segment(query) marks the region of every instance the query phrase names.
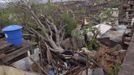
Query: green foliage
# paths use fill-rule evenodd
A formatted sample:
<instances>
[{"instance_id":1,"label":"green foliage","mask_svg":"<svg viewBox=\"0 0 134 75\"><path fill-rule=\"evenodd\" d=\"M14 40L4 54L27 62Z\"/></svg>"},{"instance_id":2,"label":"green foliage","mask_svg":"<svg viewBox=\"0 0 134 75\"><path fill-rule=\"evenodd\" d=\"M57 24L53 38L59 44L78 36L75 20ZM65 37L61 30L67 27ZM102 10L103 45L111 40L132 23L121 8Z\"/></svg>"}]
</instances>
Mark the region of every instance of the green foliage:
<instances>
[{"instance_id":1,"label":"green foliage","mask_svg":"<svg viewBox=\"0 0 134 75\"><path fill-rule=\"evenodd\" d=\"M67 13L63 13L61 16L61 18L64 22L66 26L65 29L67 35L71 35L72 30L74 30L77 26L78 22L75 18L70 15L72 14Z\"/></svg>"},{"instance_id":2,"label":"green foliage","mask_svg":"<svg viewBox=\"0 0 134 75\"><path fill-rule=\"evenodd\" d=\"M43 5L42 4L43 9L40 9L43 10L44 8L45 12L44 10L45 14L47 14L48 18L57 26L62 25L60 24L65 25L65 30L66 34L65 32L66 35L71 35L72 30L73 30L77 27L78 21L69 11L63 8L61 7L63 6L58 5L48 2L47 4Z\"/></svg>"},{"instance_id":3,"label":"green foliage","mask_svg":"<svg viewBox=\"0 0 134 75\"><path fill-rule=\"evenodd\" d=\"M90 42L87 43L86 46L89 50L98 50L100 47L100 43L97 39L98 33L99 33L98 29L91 27L87 30L85 31L88 32L92 32L93 34L93 35Z\"/></svg>"},{"instance_id":4,"label":"green foliage","mask_svg":"<svg viewBox=\"0 0 134 75\"><path fill-rule=\"evenodd\" d=\"M91 15L94 17L92 18L96 20L93 21L93 24L96 24L94 25L98 24L111 21L112 17L113 19L112 15L113 11L112 8L105 8L95 14Z\"/></svg>"},{"instance_id":5,"label":"green foliage","mask_svg":"<svg viewBox=\"0 0 134 75\"><path fill-rule=\"evenodd\" d=\"M120 64L116 64L113 68L114 69L111 69L108 75L118 75L119 69L120 71L121 65Z\"/></svg>"},{"instance_id":6,"label":"green foliage","mask_svg":"<svg viewBox=\"0 0 134 75\"><path fill-rule=\"evenodd\" d=\"M58 26L62 24L62 25L66 25L65 28L66 34L69 35L71 34L71 31L75 29L78 23L77 19L73 16L71 14L67 9L66 11L63 7L62 9L62 6L54 4L49 1L47 4L33 5L32 7L37 11L39 11L36 13L43 14L45 13L48 17L48 19L52 21L56 26Z\"/></svg>"},{"instance_id":7,"label":"green foliage","mask_svg":"<svg viewBox=\"0 0 134 75\"><path fill-rule=\"evenodd\" d=\"M81 39L84 39L83 33L84 31L79 28L81 27L77 26L73 31L72 29L71 36L73 37Z\"/></svg>"},{"instance_id":8,"label":"green foliage","mask_svg":"<svg viewBox=\"0 0 134 75\"><path fill-rule=\"evenodd\" d=\"M99 16L98 15L98 19L100 20L100 23L107 21L111 18L112 14L112 9L111 8L107 8L107 9L102 10Z\"/></svg>"},{"instance_id":9,"label":"green foliage","mask_svg":"<svg viewBox=\"0 0 134 75\"><path fill-rule=\"evenodd\" d=\"M85 14L86 13L86 9L85 8L81 8L79 11L80 14Z\"/></svg>"},{"instance_id":10,"label":"green foliage","mask_svg":"<svg viewBox=\"0 0 134 75\"><path fill-rule=\"evenodd\" d=\"M10 17L10 13L4 12L5 11L1 12L0 13L0 18L1 22L0 20L0 25L4 25L3 26L12 24L12 21L8 18Z\"/></svg>"},{"instance_id":11,"label":"green foliage","mask_svg":"<svg viewBox=\"0 0 134 75\"><path fill-rule=\"evenodd\" d=\"M0 18L1 22L0 20L0 25L4 26L9 25L16 24L20 24L20 20L18 18L18 14L17 14L12 11L17 9L15 8L6 8L1 11L0 12Z\"/></svg>"},{"instance_id":12,"label":"green foliage","mask_svg":"<svg viewBox=\"0 0 134 75\"><path fill-rule=\"evenodd\" d=\"M88 42L86 47L89 49L87 50L98 50L100 47L100 42L96 39L92 39L89 44Z\"/></svg>"},{"instance_id":13,"label":"green foliage","mask_svg":"<svg viewBox=\"0 0 134 75\"><path fill-rule=\"evenodd\" d=\"M89 50L98 50L100 47L100 43L97 39L98 33L99 33L98 29L94 28L90 25L88 26L86 26L82 29L79 28L81 27L78 27L72 31L72 36L80 39L84 39L84 35L88 33L89 32L93 33L93 37L92 35L90 41L87 42L86 40L86 46L88 49Z\"/></svg>"},{"instance_id":14,"label":"green foliage","mask_svg":"<svg viewBox=\"0 0 134 75\"><path fill-rule=\"evenodd\" d=\"M37 5L39 4L33 4L32 7L35 11L35 14L36 12L38 16L40 16L44 14L45 13L52 22L57 26L62 25L60 24L66 25L65 30L67 35L68 34L70 35L72 30L77 27L78 22L69 12L68 14L68 10L64 10L62 7L62 6L54 4L49 1L47 4L43 4ZM22 9L18 7L14 6L10 5L12 6L9 6L9 8L7 8L1 12L0 13L1 23L0 21L1 25L19 24L22 23L26 24L25 23L31 26L34 26L35 24L35 23L32 19L32 18L29 13Z\"/></svg>"}]
</instances>

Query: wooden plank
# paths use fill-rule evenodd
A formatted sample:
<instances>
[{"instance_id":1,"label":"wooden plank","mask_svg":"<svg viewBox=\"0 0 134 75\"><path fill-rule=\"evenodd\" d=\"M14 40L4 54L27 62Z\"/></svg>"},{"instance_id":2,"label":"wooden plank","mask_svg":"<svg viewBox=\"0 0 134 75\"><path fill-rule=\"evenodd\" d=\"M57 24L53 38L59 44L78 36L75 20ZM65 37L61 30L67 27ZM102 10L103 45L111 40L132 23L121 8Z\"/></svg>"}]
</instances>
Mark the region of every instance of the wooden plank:
<instances>
[{"instance_id":1,"label":"wooden plank","mask_svg":"<svg viewBox=\"0 0 134 75\"><path fill-rule=\"evenodd\" d=\"M21 46L23 47L13 52L8 54L3 58L2 59L3 63L5 63L21 55L25 53L29 50L30 46L30 44L28 42L24 42L23 46Z\"/></svg>"},{"instance_id":2,"label":"wooden plank","mask_svg":"<svg viewBox=\"0 0 134 75\"><path fill-rule=\"evenodd\" d=\"M118 75L134 75L134 34L131 41L131 42L127 51L126 56L124 59L124 61Z\"/></svg>"},{"instance_id":3,"label":"wooden plank","mask_svg":"<svg viewBox=\"0 0 134 75\"><path fill-rule=\"evenodd\" d=\"M5 41L1 41L0 44L0 51L1 51L6 48L12 45L10 44Z\"/></svg>"}]
</instances>

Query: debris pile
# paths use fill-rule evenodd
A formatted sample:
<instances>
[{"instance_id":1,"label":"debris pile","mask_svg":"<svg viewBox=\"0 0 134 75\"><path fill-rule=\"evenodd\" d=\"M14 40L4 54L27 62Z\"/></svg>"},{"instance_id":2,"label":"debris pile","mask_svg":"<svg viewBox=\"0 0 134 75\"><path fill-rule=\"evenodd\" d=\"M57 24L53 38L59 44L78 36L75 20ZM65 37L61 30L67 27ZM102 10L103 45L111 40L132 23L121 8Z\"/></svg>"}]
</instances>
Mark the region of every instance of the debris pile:
<instances>
[{"instance_id":1,"label":"debris pile","mask_svg":"<svg viewBox=\"0 0 134 75\"><path fill-rule=\"evenodd\" d=\"M89 5L89 6L98 8L100 10L94 9L96 10L89 9L91 12L97 10L97 20L94 15L88 15L90 14L88 10L88 4L87 2L85 6L87 11L82 11L83 9L80 11L74 11L74 9L70 4L63 3L62 8L59 3L60 8L58 5L54 6L56 10L54 12L53 9L53 3L51 4L48 3L49 8L51 8L48 13L46 9L44 12L41 8L41 10L37 10L37 8L33 8L34 6L27 3L23 3L23 0L22 3L16 4L18 8L23 8L23 13L25 13L28 17L29 15L30 20L25 19L21 22L24 22L24 28L31 38L26 40L28 40L36 43L35 49L30 50L31 48L31 42L24 42L22 46L20 47L15 47L12 45L8 43L8 44L4 42L0 42L0 58L2 62L1 64L3 64L10 65L23 70L27 70L39 73L39 74L48 75L102 75L109 74L114 71L114 74L117 74L117 72L124 59L126 52L127 47L131 39L132 30L132 26L128 26L130 25L125 23L120 24L121 22L118 23L118 19L119 9L117 8L112 8L112 11L109 9L107 9L109 6L106 7L104 12L100 12L103 6L103 2L98 5L97 4ZM113 12L112 15L105 15L105 13L109 13L108 12ZM78 8L82 5L80 5L76 3L76 7L74 8ZM77 19L77 17L80 22L76 23L78 22L74 19ZM0 34L0 38L1 37L5 36L2 34ZM20 60L12 60L18 58ZM68 25L72 25L70 27L66 26ZM100 9L97 7L102 6ZM22 16L26 17L25 15L21 15L22 18ZM84 18L88 16L89 18ZM93 19L93 24L92 21L92 20L89 19ZM131 25L133 23L133 19L132 21ZM82 2L82 4L84 3L86 2ZM106 3L108 2L104 2L104 4ZM68 7L72 7L71 9ZM79 15L80 14L80 16L76 16ZM99 14L100 17L98 17ZM39 12L40 14L37 13Z\"/></svg>"}]
</instances>

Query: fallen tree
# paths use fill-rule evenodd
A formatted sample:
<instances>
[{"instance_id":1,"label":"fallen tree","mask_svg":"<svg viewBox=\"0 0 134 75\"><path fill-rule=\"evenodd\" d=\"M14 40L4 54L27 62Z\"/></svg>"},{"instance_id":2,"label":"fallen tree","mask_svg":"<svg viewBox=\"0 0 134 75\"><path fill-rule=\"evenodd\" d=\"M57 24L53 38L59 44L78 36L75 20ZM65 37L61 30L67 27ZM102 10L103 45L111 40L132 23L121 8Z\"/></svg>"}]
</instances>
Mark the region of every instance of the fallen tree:
<instances>
[{"instance_id":1,"label":"fallen tree","mask_svg":"<svg viewBox=\"0 0 134 75\"><path fill-rule=\"evenodd\" d=\"M34 5L30 3L23 1L22 1L15 5L15 6L19 8L21 10L23 10L21 16L23 16L22 22L24 27L24 29L30 33L30 35L35 36L29 39L37 39L36 41L38 44L39 49L40 47L40 59L38 62L34 61L31 57L31 60L35 63L34 67L36 72L39 72L47 75L48 74L54 74L74 75L78 75L78 74L82 75L82 72L86 72L87 75L88 75L88 69L99 67L103 68L104 72L108 72L105 68L105 64L101 65L96 62L96 59L94 55L92 56L93 53L87 50L85 51L80 50L80 51L73 49L67 49L61 46L64 39L69 36L68 35L66 32L70 32L72 30L67 31L69 28L66 26L70 25L76 25L77 24L74 19L76 19L74 14L72 10L62 6L53 6L53 3L50 3L46 4L50 7L47 9L43 9L44 5L43 6L39 6L39 8L34 8L38 6L39 5ZM103 56L103 52L105 51L102 51L102 54L100 54L97 59L101 58L99 56ZM96 34L92 43L94 44L97 34ZM78 27L82 27L83 25L83 23L78 23L81 25ZM80 28L79 30L74 33L79 33ZM68 14L70 16L71 14L71 19L69 16L68 18ZM68 19L64 19L65 16ZM96 51L94 51L94 54L96 54ZM102 60L98 60L99 63ZM62 13L64 17L61 16ZM108 53L108 54L109 55L111 52ZM72 27L70 27L71 30ZM52 10L55 9L57 10ZM76 28L75 26L73 27ZM81 40L76 40L79 41ZM105 55L104 58L106 57ZM93 46L92 44L91 46ZM54 7L56 8L53 8ZM66 14L63 14L64 13ZM30 21L32 22L29 22ZM113 67L113 64L112 65ZM111 66L110 67L111 69Z\"/></svg>"},{"instance_id":2,"label":"fallen tree","mask_svg":"<svg viewBox=\"0 0 134 75\"><path fill-rule=\"evenodd\" d=\"M30 4L28 4L22 1L23 2L19 4L19 7L25 10L26 13L30 13L29 14L32 18L35 23L36 23L35 26L30 25L26 24L25 23L24 28L33 34L38 38L39 38L38 43L38 45L41 51L40 56L40 62L38 63L31 59L34 63L35 62L40 71L44 74L48 74L55 73L57 74L61 72L60 71L66 75L70 74L74 74L76 75L80 73L82 71L89 68L91 64L90 62L92 62L99 66L93 59L88 60L90 59L83 53L71 50L65 50L61 45L61 44L65 37L65 26L67 26L63 24L59 25L55 25L52 18L50 19L48 15L45 13L40 15L36 13ZM71 68L73 69L68 69ZM56 69L56 73L55 71Z\"/></svg>"}]
</instances>

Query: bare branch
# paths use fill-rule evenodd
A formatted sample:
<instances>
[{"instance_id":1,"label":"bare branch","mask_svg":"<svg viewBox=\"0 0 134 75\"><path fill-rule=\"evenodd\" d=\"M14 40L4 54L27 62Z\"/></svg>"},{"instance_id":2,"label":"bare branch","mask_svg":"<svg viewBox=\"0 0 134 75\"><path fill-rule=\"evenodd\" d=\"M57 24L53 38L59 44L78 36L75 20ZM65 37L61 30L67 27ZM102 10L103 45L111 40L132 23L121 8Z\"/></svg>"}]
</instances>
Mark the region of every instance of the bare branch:
<instances>
[{"instance_id":1,"label":"bare branch","mask_svg":"<svg viewBox=\"0 0 134 75\"><path fill-rule=\"evenodd\" d=\"M32 28L30 28L33 32L44 40L47 41L47 39L42 35L34 29Z\"/></svg>"},{"instance_id":2,"label":"bare branch","mask_svg":"<svg viewBox=\"0 0 134 75\"><path fill-rule=\"evenodd\" d=\"M40 65L41 64L39 64L35 61L34 60L34 59L30 57L30 60L36 64L45 75L49 75L48 74Z\"/></svg>"},{"instance_id":3,"label":"bare branch","mask_svg":"<svg viewBox=\"0 0 134 75\"><path fill-rule=\"evenodd\" d=\"M61 34L60 45L64 39L65 33L66 32L62 32Z\"/></svg>"}]
</instances>

